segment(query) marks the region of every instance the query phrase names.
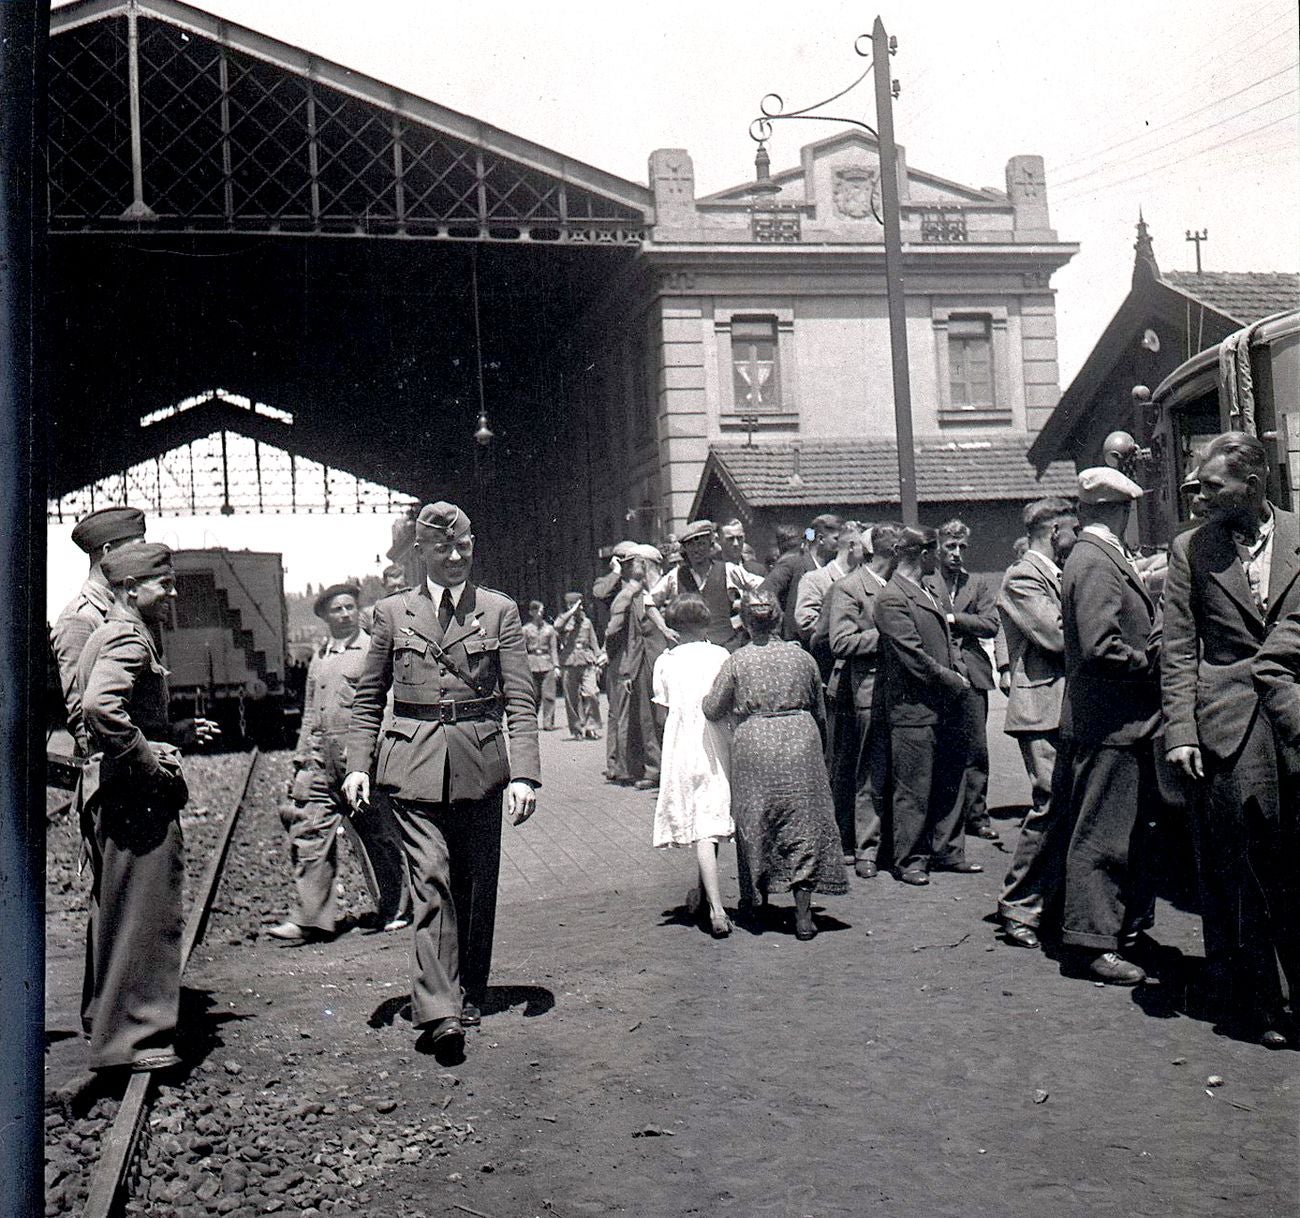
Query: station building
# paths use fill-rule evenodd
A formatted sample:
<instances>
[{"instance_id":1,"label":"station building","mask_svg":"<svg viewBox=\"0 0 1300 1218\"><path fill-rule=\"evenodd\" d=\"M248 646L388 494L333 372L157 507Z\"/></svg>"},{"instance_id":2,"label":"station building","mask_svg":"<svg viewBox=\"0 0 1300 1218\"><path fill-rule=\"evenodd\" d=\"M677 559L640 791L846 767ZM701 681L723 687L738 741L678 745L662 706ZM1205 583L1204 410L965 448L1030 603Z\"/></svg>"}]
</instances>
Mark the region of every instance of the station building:
<instances>
[{"instance_id":1,"label":"station building","mask_svg":"<svg viewBox=\"0 0 1300 1218\"><path fill-rule=\"evenodd\" d=\"M54 12L50 43L50 210L53 343L51 496L63 504L93 485L106 503L116 488L144 506L184 479L184 454L195 446L222 437L223 510L302 510L292 461L272 486L260 456L285 452L321 467L329 510L351 510L329 487L330 470L347 472L359 506L363 484L416 500L456 498L475 516L483 577L519 597L555 595L592 577L602 548L625 536L661 541L693 515L740 516L762 552L776 526L831 509L873 520L896 516L898 495L877 149L869 135L839 134L806 145L760 196L749 183L701 197L689 149L654 150L641 185L175 0L80 0ZM899 179L909 358L923 520L965 515L978 531L977 569L1003 568L1026 500L1073 488L1069 461L1030 466L1025 454L1060 398L1052 276L1077 250L1052 230L1042 158L1012 155L997 187L973 187L909 166L900 147ZM254 444L256 474L228 469L226 436ZM100 416L92 435L83 426L89 400Z\"/></svg>"}]
</instances>

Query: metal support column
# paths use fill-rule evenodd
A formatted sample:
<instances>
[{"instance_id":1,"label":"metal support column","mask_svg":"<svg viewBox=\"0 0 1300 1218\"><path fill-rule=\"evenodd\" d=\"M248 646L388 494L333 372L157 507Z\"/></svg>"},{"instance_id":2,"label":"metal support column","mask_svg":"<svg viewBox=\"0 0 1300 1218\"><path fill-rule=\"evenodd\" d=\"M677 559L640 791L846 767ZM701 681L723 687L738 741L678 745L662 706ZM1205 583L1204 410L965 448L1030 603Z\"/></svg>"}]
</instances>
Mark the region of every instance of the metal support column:
<instances>
[{"instance_id":1,"label":"metal support column","mask_svg":"<svg viewBox=\"0 0 1300 1218\"><path fill-rule=\"evenodd\" d=\"M891 46L881 19L877 16L872 31L872 52L877 114L884 235L885 267L898 456L901 516L904 524L915 525L919 520L918 510L906 324L906 308L902 261L899 190L892 110L893 92L890 68Z\"/></svg>"},{"instance_id":2,"label":"metal support column","mask_svg":"<svg viewBox=\"0 0 1300 1218\"><path fill-rule=\"evenodd\" d=\"M45 552L47 487L41 342L44 331L43 300L45 211L47 185L45 128L49 0L11 0L0 4L0 451L6 455L5 476L0 479L0 918L5 928L0 940L0 1023L5 1047L0 1059L0 1214L15 1215L41 1212L43 1192L44 942L45 798L44 786Z\"/></svg>"},{"instance_id":3,"label":"metal support column","mask_svg":"<svg viewBox=\"0 0 1300 1218\"><path fill-rule=\"evenodd\" d=\"M149 221L157 219L156 213L145 203L143 193L143 178L139 54L138 15L135 0L129 0L127 13L128 35L128 70L130 137L133 187L133 202L122 214L121 219L129 221Z\"/></svg>"}]
</instances>

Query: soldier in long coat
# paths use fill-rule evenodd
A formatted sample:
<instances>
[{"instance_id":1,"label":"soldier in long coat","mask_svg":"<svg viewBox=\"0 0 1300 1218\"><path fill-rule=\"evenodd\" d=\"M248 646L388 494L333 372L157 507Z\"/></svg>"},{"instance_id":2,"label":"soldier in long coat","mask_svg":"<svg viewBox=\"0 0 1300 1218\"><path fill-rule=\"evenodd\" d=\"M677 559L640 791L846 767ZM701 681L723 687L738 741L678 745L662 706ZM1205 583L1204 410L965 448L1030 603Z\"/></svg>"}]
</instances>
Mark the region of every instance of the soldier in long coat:
<instances>
[{"instance_id":1,"label":"soldier in long coat","mask_svg":"<svg viewBox=\"0 0 1300 1218\"><path fill-rule=\"evenodd\" d=\"M1192 817L1202 898L1206 953L1234 1017L1246 1031L1271 1047L1282 1047L1290 1036L1278 974L1279 959L1293 997L1300 991L1300 928L1293 893L1295 807L1281 799L1275 735L1269 717L1261 714L1250 667L1278 620L1300 606L1300 523L1295 515L1266 502L1268 459L1263 445L1254 436L1227 432L1209 444L1198 472L1206 522L1176 537L1171 547L1165 594L1162 687L1167 759L1195 783Z\"/></svg>"},{"instance_id":2,"label":"soldier in long coat","mask_svg":"<svg viewBox=\"0 0 1300 1218\"><path fill-rule=\"evenodd\" d=\"M369 651L355 690L344 791L354 808L369 803L372 763L379 788L388 792L402 833L414 905L412 998L414 1022L421 1034L416 1049L455 1059L464 1046L463 1024L478 1022L490 971L500 857L502 794L513 823L520 824L534 812L540 773L536 711L519 613L512 599L469 581L474 543L468 516L456 506L441 501L424 507L417 518L416 544L427 575L421 587L377 602ZM392 719L379 740L389 688L393 691Z\"/></svg>"},{"instance_id":3,"label":"soldier in long coat","mask_svg":"<svg viewBox=\"0 0 1300 1218\"><path fill-rule=\"evenodd\" d=\"M179 813L188 795L169 718L166 674L153 631L175 594L170 549L153 543L122 547L103 557L102 570L116 597L104 623L88 639L78 666L82 713L89 755L80 792L93 840L93 918L88 932L87 987L92 994L88 1012L91 1069L155 1070L176 1064L175 1039L180 989L183 859Z\"/></svg>"},{"instance_id":4,"label":"soldier in long coat","mask_svg":"<svg viewBox=\"0 0 1300 1218\"><path fill-rule=\"evenodd\" d=\"M1060 798L1054 799L1053 777L1058 758L1060 717L1065 678L1060 568L1074 543L1077 521L1074 507L1065 499L1051 498L1030 503L1023 512L1028 539L1027 551L1006 571L996 603L1004 633L1010 686L1004 729L1018 744L1031 788L1031 806L1022 823L1016 848L997 907L1005 941L1031 949L1039 947L1037 932L1047 899L1059 885L1064 842L1054 828L1062 822L1066 811Z\"/></svg>"}]
</instances>

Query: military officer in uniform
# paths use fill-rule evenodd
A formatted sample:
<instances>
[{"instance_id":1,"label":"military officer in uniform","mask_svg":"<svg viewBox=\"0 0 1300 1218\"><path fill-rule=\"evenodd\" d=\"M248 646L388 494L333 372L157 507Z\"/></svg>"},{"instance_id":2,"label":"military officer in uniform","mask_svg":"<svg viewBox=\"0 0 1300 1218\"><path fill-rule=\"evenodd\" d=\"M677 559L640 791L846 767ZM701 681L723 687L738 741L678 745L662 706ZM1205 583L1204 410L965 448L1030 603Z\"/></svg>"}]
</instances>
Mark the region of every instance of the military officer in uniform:
<instances>
[{"instance_id":1,"label":"military officer in uniform","mask_svg":"<svg viewBox=\"0 0 1300 1218\"><path fill-rule=\"evenodd\" d=\"M303 719L294 757L295 771L288 802L282 807L281 818L290 840L297 903L289 919L266 932L272 938L293 944L334 934L338 915L336 887L339 831L347 832L376 906L375 923L387 930L403 929L410 921L403 909L403 860L400 834L386 799L377 796L369 807L352 817L341 787L346 772L345 751L355 685L369 648L369 635L357 625L359 589L355 583L339 583L326 588L314 601L314 613L329 627L329 635L312 658L308 672Z\"/></svg>"},{"instance_id":2,"label":"military officer in uniform","mask_svg":"<svg viewBox=\"0 0 1300 1218\"><path fill-rule=\"evenodd\" d=\"M355 691L343 791L355 809L369 803L372 762L378 787L388 792L402 833L414 903L412 1000L414 1024L421 1030L417 1048L454 1061L464 1047L463 1025L478 1023L490 969L500 855L502 792L513 823L522 824L535 810L540 771L536 709L519 613L512 599L469 581L474 544L469 517L455 505L441 501L423 507L417 519L415 544L427 575L420 587L378 602L370 645ZM378 739L390 686L394 695L391 722ZM508 755L502 725L503 710L510 746Z\"/></svg>"},{"instance_id":3,"label":"military officer in uniform","mask_svg":"<svg viewBox=\"0 0 1300 1218\"><path fill-rule=\"evenodd\" d=\"M81 721L81 699L77 681L78 661L92 632L105 621L114 601L113 593L102 571L102 559L118 547L143 542L145 537L145 514L135 507L114 506L91 512L79 521L72 531L72 541L90 557L90 571L79 592L61 612L51 632L51 641L58 667L67 716L67 724L77 753L84 756L86 751L85 736Z\"/></svg>"},{"instance_id":4,"label":"military officer in uniform","mask_svg":"<svg viewBox=\"0 0 1300 1218\"><path fill-rule=\"evenodd\" d=\"M170 549L154 543L117 548L103 557L100 569L116 598L104 622L88 638L77 668L88 757L80 794L93 839L92 919L88 929L87 968L91 1069L146 1071L176 1065L175 1038L180 989L183 859L179 813L189 796L174 742L182 725L169 725L167 679L153 631L175 596ZM204 721L195 721L198 740L211 735Z\"/></svg>"}]
</instances>

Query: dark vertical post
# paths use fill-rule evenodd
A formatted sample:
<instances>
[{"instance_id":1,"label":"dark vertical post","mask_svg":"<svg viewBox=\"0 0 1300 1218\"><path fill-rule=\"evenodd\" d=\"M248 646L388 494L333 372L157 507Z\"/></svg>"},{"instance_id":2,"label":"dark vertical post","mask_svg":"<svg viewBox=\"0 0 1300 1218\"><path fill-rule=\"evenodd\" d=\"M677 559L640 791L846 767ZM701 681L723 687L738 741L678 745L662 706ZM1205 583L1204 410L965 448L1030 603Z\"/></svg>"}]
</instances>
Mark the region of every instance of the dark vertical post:
<instances>
[{"instance_id":1,"label":"dark vertical post","mask_svg":"<svg viewBox=\"0 0 1300 1218\"><path fill-rule=\"evenodd\" d=\"M918 512L909 374L905 294L902 265L900 206L892 110L891 49L882 20L877 16L872 31L874 78L875 86L884 231L885 267L898 456L901 513L904 524L917 524Z\"/></svg>"},{"instance_id":2,"label":"dark vertical post","mask_svg":"<svg viewBox=\"0 0 1300 1218\"><path fill-rule=\"evenodd\" d=\"M5 1047L0 1059L0 1214L41 1212L43 1188L44 943L43 939L45 843L43 705L46 648L44 644L46 459L39 345L42 336L46 173L45 123L49 0L12 0L0 4L0 448L5 464L0 483L0 926L0 1023Z\"/></svg>"}]
</instances>

